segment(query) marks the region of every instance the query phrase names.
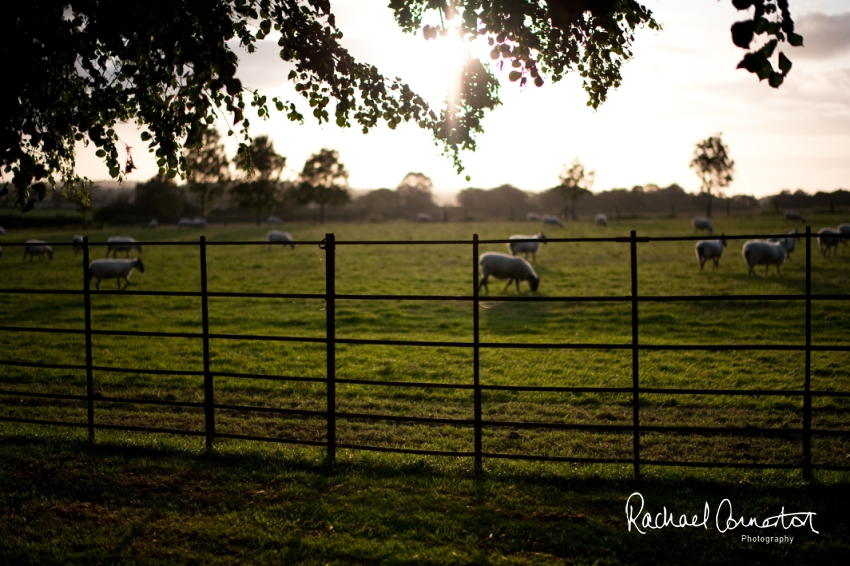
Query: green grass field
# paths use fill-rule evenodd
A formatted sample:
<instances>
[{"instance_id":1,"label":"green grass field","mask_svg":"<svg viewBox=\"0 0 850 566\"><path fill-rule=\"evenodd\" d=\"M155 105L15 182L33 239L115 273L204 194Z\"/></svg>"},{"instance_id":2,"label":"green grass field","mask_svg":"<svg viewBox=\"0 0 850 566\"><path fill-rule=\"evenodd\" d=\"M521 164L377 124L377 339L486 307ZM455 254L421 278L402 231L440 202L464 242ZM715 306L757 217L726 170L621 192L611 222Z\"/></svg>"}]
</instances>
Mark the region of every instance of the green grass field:
<instances>
[{"instance_id":1,"label":"green grass field","mask_svg":"<svg viewBox=\"0 0 850 566\"><path fill-rule=\"evenodd\" d=\"M647 553L670 563L703 555L703 535L663 532L667 540L683 536L691 546L666 555L642 538L626 537L620 515L630 488L630 465L585 466L485 459L485 479L470 477L471 460L340 450L340 478L317 472L323 450L219 439L216 457L202 457L203 438L98 431L98 448L84 448L85 429L55 428L0 422L0 448L10 463L0 472L8 480L6 530L14 539L1 549L24 563L60 550L44 536L30 554L22 542L35 533L15 521L38 508L43 525L58 513L49 499L86 501L95 480L84 478L88 465L122 481L103 490L102 511L116 513L116 530L106 538L131 541L140 524L175 526L188 515L199 530L205 555L180 550L178 563L206 560L243 539L256 550L271 534L268 512L279 509L278 529L300 533L299 541L270 549L262 560L303 561L318 551L316 562L463 563L546 563L574 557L576 563L631 563ZM647 344L805 344L805 309L802 301L640 303L640 342ZM472 295L472 246L337 246L336 287L337 294L425 294L467 296ZM638 244L639 293L643 295L804 294L805 242L779 274L748 278L739 240L730 240L718 270L699 270L692 241ZM630 344L631 304L488 301L484 294L480 312L481 342ZM804 382L804 352L734 351L641 351L641 387L801 390ZM202 402L201 377L140 374L136 369L203 370L200 339L94 336L93 364L129 369L123 373L95 371L95 392L101 397ZM631 387L631 351L616 349L483 349L480 356L482 385ZM821 491L800 487L799 472L703 471L648 466L644 472L661 483L649 489L671 509L701 508L702 501L741 481L778 486L776 493L736 491L754 509L816 505L827 515L838 492L845 498L847 474L818 473ZM324 252L317 247L209 246L207 283L211 292L324 293ZM336 301L337 338L471 342L472 308L470 301ZM801 428L803 413L800 396L641 395L641 424L665 426ZM471 348L341 344L336 355L337 378L471 385L473 377ZM536 254L541 296L625 296L630 293L629 246L622 243L548 243ZM632 416L631 394L492 391L483 393L483 415L486 420L542 423L630 425ZM800 436L644 434L640 451L643 459L746 464L800 464L803 453ZM211 333L324 338L326 330L323 299L210 298ZM632 433L484 427L484 452L582 458L631 458ZM338 412L473 419L472 390L338 384ZM214 339L211 345L211 371L325 378L325 344ZM198 298L94 294L92 301L93 329L201 332L201 304ZM338 241L501 238L540 231L537 223L392 223L286 227L297 241L317 241L332 232ZM337 442L392 448L473 451L472 427L342 418L337 421ZM22 250L5 244L35 237L49 241L70 241L71 232L7 233L0 268L1 288L80 289L85 269L70 247L56 248L54 261L21 262ZM216 404L321 411L326 407L325 383L216 377ZM1 293L0 325L84 329L82 296ZM133 273L131 291L200 291L198 247L150 246L143 250L145 273ZM223 408L216 413L217 432L314 441L326 440L325 418ZM203 409L97 401L94 416L97 424L203 431ZM82 335L0 331L5 360L62 364L86 363ZM692 235L688 218L613 220L605 231L583 222L544 230L549 238L590 237ZM85 395L85 371L0 366L0 384L4 390ZM85 402L2 395L0 416L86 422ZM846 346L850 312L845 302L814 300L812 345ZM813 241L813 294L850 294L850 249L841 246L837 257L823 259ZM811 357L813 390L850 392L848 352L814 352ZM812 425L815 430L847 430L849 400L838 396L814 399ZM725 235L788 232L779 216L720 217L714 223ZM197 241L199 232L164 228L153 231L120 228L89 234L94 243L120 233L144 241ZM850 446L844 437L815 436L812 453L815 465L846 465ZM263 241L266 227L238 226L205 230L210 241ZM272 476L306 484L270 502L253 497ZM58 561L110 561L131 547L61 552ZM222 549L213 538L227 515L254 525ZM729 559L742 544L716 533L717 563ZM817 541L811 551L829 560L846 543ZM156 495L158 480L169 493L176 481L186 501L174 504ZM776 558L789 547L753 547L755 561ZM506 514L524 534L517 539L488 525L506 521ZM342 534L333 521L360 525L343 544L327 538ZM133 494L154 493L143 514L131 512ZM546 501L554 493L536 521L524 512L529 499ZM841 216L810 217L813 230L847 221ZM82 525L98 504L66 511ZM167 562L151 542L134 555ZM140 467L154 474L137 484L124 476ZM497 281L490 285L490 297L517 294ZM502 501L510 484L522 486L524 495ZM212 499L194 505L194 482ZM598 540L609 540L610 555L596 552ZM318 507L298 511L298 502L312 498ZM42 487L23 469L51 479ZM104 257L106 248L94 246L91 257ZM58 540L82 535L71 527ZM417 508L415 519L404 514L405 506ZM40 495L26 495L30 480ZM233 486L217 485L232 473ZM480 252L506 248L482 244ZM250 511L261 503L266 515ZM149 543L151 526L140 534Z\"/></svg>"}]
</instances>

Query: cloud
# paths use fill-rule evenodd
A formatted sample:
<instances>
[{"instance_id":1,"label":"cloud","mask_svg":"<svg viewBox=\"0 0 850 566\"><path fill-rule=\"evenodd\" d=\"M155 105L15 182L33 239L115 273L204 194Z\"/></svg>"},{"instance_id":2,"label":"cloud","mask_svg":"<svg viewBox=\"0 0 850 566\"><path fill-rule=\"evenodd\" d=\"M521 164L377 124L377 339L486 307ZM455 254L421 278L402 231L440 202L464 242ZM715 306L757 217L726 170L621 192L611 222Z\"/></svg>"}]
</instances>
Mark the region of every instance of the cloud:
<instances>
[{"instance_id":1,"label":"cloud","mask_svg":"<svg viewBox=\"0 0 850 566\"><path fill-rule=\"evenodd\" d=\"M826 58L841 54L850 50L850 12L841 14L831 15L820 13L811 13L800 17L795 23L795 31L804 37L804 49L791 51L794 55L805 58Z\"/></svg>"}]
</instances>

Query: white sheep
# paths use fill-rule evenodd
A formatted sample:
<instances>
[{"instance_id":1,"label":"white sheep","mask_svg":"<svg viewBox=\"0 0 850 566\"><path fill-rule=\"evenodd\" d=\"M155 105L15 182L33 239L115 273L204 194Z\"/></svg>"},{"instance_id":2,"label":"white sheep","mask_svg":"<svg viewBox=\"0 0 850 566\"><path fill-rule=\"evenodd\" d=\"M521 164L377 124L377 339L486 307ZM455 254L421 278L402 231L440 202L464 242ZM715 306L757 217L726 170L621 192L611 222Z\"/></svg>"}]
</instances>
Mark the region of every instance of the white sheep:
<instances>
[{"instance_id":1,"label":"white sheep","mask_svg":"<svg viewBox=\"0 0 850 566\"><path fill-rule=\"evenodd\" d=\"M536 213L532 212L528 212L526 216L527 221L540 221L540 215Z\"/></svg>"},{"instance_id":2,"label":"white sheep","mask_svg":"<svg viewBox=\"0 0 850 566\"><path fill-rule=\"evenodd\" d=\"M519 292L519 281L528 281L532 291L536 292L539 285L540 279L531 265L525 259L495 252L486 252L479 257L479 265L482 278L479 287L484 286L489 293L487 282L489 275L499 279L509 279L505 291L510 286L511 282L516 282L517 291Z\"/></svg>"},{"instance_id":3,"label":"white sheep","mask_svg":"<svg viewBox=\"0 0 850 566\"><path fill-rule=\"evenodd\" d=\"M595 220L594 221L596 226L603 227L607 227L608 225L608 219L606 215L602 213L600 213L595 216Z\"/></svg>"},{"instance_id":4,"label":"white sheep","mask_svg":"<svg viewBox=\"0 0 850 566\"><path fill-rule=\"evenodd\" d=\"M120 281L123 277L126 283L124 289L130 285L129 276L137 266L140 272L144 272L144 267L140 258L134 258L132 259L100 259L91 261L89 265L89 279L96 278L97 280L96 289L99 290L101 280L115 278L117 282L119 290L122 290Z\"/></svg>"},{"instance_id":5,"label":"white sheep","mask_svg":"<svg viewBox=\"0 0 850 566\"><path fill-rule=\"evenodd\" d=\"M268 225L269 224L282 225L283 223L282 219L278 216L270 215L267 220Z\"/></svg>"},{"instance_id":6,"label":"white sheep","mask_svg":"<svg viewBox=\"0 0 850 566\"><path fill-rule=\"evenodd\" d=\"M79 253L83 251L84 237L81 235L74 235L72 238L73 247L74 255L78 255Z\"/></svg>"},{"instance_id":7,"label":"white sheep","mask_svg":"<svg viewBox=\"0 0 850 566\"><path fill-rule=\"evenodd\" d=\"M284 244L289 243L291 249L295 248L294 244L294 240L291 235L287 232L273 230L268 232L266 236L269 243L269 247L271 250L271 245L275 243L282 243Z\"/></svg>"},{"instance_id":8,"label":"white sheep","mask_svg":"<svg viewBox=\"0 0 850 566\"><path fill-rule=\"evenodd\" d=\"M45 241L35 239L31 239L24 242L27 244L24 249L24 253L22 261L23 263L29 253L32 262L35 256L38 255L40 260L43 260L45 255L47 255L51 261L53 258L53 251L51 246L47 245Z\"/></svg>"},{"instance_id":9,"label":"white sheep","mask_svg":"<svg viewBox=\"0 0 850 566\"><path fill-rule=\"evenodd\" d=\"M563 228L562 222L555 216L547 214L545 214L541 217L543 225L556 225Z\"/></svg>"},{"instance_id":10,"label":"white sheep","mask_svg":"<svg viewBox=\"0 0 850 566\"><path fill-rule=\"evenodd\" d=\"M825 226L818 231L818 244L824 258L829 257L831 248L833 248L836 255L839 242L843 239L839 231Z\"/></svg>"},{"instance_id":11,"label":"white sheep","mask_svg":"<svg viewBox=\"0 0 850 566\"><path fill-rule=\"evenodd\" d=\"M190 228L193 227L193 223L192 219L186 218L180 218L177 225L178 229L186 227L186 228Z\"/></svg>"},{"instance_id":12,"label":"white sheep","mask_svg":"<svg viewBox=\"0 0 850 566\"><path fill-rule=\"evenodd\" d=\"M842 240L845 246L847 245L847 240L850 239L850 223L843 223L838 225L837 230L843 235Z\"/></svg>"},{"instance_id":13,"label":"white sheep","mask_svg":"<svg viewBox=\"0 0 850 566\"><path fill-rule=\"evenodd\" d=\"M795 235L799 234L796 229L792 229L789 233L789 236L774 236L768 239L768 243L780 243L785 247L788 255L787 261L791 261L791 253L795 251L797 242L799 238Z\"/></svg>"},{"instance_id":14,"label":"white sheep","mask_svg":"<svg viewBox=\"0 0 850 566\"><path fill-rule=\"evenodd\" d=\"M527 260L529 251L532 255L532 260L536 262L536 252L539 248L540 244L545 243L546 237L544 233L538 233L530 236L526 235L513 235L508 238L511 240L521 240L525 239L530 240L536 240L538 241L516 242L508 242L507 247L511 255L516 256L522 252Z\"/></svg>"},{"instance_id":15,"label":"white sheep","mask_svg":"<svg viewBox=\"0 0 850 566\"><path fill-rule=\"evenodd\" d=\"M432 220L432 216L426 213L418 213L417 218L418 222L431 222Z\"/></svg>"},{"instance_id":16,"label":"white sheep","mask_svg":"<svg viewBox=\"0 0 850 566\"><path fill-rule=\"evenodd\" d=\"M692 218L692 225L695 232L702 230L704 230L711 234L713 233L713 225L710 219L705 217L697 216Z\"/></svg>"},{"instance_id":17,"label":"white sheep","mask_svg":"<svg viewBox=\"0 0 850 566\"><path fill-rule=\"evenodd\" d=\"M1 225L0 227L0 235L4 235L6 234L5 230Z\"/></svg>"},{"instance_id":18,"label":"white sheep","mask_svg":"<svg viewBox=\"0 0 850 566\"><path fill-rule=\"evenodd\" d=\"M126 251L126 257L129 257L130 251L136 249L140 254L142 251L141 245L137 243L134 238L127 236L114 236L107 239L107 259L112 252L113 257L117 257L117 251Z\"/></svg>"},{"instance_id":19,"label":"white sheep","mask_svg":"<svg viewBox=\"0 0 850 566\"><path fill-rule=\"evenodd\" d=\"M788 210L784 211L785 222L794 221L805 222L805 218L801 214L800 212L793 210Z\"/></svg>"},{"instance_id":20,"label":"white sheep","mask_svg":"<svg viewBox=\"0 0 850 566\"><path fill-rule=\"evenodd\" d=\"M709 260L713 260L714 268L718 268L719 261L723 253L723 248L726 247L726 240L722 236L720 239L712 240L700 240L695 245L695 251L700 264L700 269L702 270L706 261Z\"/></svg>"},{"instance_id":21,"label":"white sheep","mask_svg":"<svg viewBox=\"0 0 850 566\"><path fill-rule=\"evenodd\" d=\"M154 229L158 227L158 221L155 219L153 219L149 222L148 227L150 229Z\"/></svg>"},{"instance_id":22,"label":"white sheep","mask_svg":"<svg viewBox=\"0 0 850 566\"><path fill-rule=\"evenodd\" d=\"M195 217L192 222L192 226L195 228L203 228L207 226L207 219L205 218L199 217Z\"/></svg>"},{"instance_id":23,"label":"white sheep","mask_svg":"<svg viewBox=\"0 0 850 566\"><path fill-rule=\"evenodd\" d=\"M780 272L779 266L787 260L787 250L781 243L770 243L756 240L746 241L742 249L742 254L749 268L748 274L757 277L753 269L755 265L765 265L765 274L766 276L770 265L776 265L778 275Z\"/></svg>"}]
</instances>

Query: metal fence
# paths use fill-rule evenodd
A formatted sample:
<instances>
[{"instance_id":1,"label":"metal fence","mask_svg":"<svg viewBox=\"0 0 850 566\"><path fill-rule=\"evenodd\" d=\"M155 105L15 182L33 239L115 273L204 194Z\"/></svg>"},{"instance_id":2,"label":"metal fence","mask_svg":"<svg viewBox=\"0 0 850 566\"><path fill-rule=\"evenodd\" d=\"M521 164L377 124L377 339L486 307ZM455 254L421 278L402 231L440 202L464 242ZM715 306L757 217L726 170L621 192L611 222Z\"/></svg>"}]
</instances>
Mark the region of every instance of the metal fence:
<instances>
[{"instance_id":1,"label":"metal fence","mask_svg":"<svg viewBox=\"0 0 850 566\"><path fill-rule=\"evenodd\" d=\"M28 363L4 360L0 365L57 369L86 370L86 396L0 390L0 394L50 399L86 401L88 422L68 422L0 416L0 421L87 428L89 441L94 442L96 428L204 436L207 449L212 449L216 438L255 440L326 447L328 463L334 463L337 448L443 456L473 457L476 468L481 468L484 458L497 458L582 463L631 464L637 477L643 465L702 467L801 469L808 478L813 469L850 470L850 466L812 464L812 437L850 437L850 430L817 430L812 428L812 399L818 397L850 397L850 392L811 390L811 353L817 351L848 352L849 346L812 346L812 302L827 300L849 301L850 294L812 294L811 257L813 235L809 226L801 237L806 242L805 293L776 295L668 296L641 296L638 291L637 247L639 243L699 240L695 237L638 237L633 229L630 237L547 239L547 242L603 242L628 244L630 252L631 293L626 296L487 296L485 301L554 302L610 302L631 304L631 342L614 344L580 343L497 343L480 341L479 306L479 245L505 243L509 240L480 240L477 234L470 240L412 241L337 241L332 233L320 242L297 242L297 246L318 245L325 254L325 292L313 294L212 292L207 289L207 250L209 246L263 245L267 242L211 242L201 235L199 242L139 242L147 246L199 246L201 292L97 291L90 290L88 238L83 247L83 290L52 291L25 289L0 289L0 294L45 293L83 295L86 324L84 330L1 326L0 331L85 334L85 365ZM642 344L639 339L638 305L649 302L728 301L803 301L805 305L805 344L671 345ZM325 411L316 411L217 404L215 400L215 378L271 378L263 375L212 371L210 364L210 339L234 339L322 343L326 345L326 378L277 376L276 380L325 382L328 405ZM335 248L357 245L450 245L471 246L470 267L471 296L336 294ZM805 376L803 390L746 389L649 388L640 386L640 351L718 351L801 351L805 353ZM581 387L482 385L480 381L480 350L492 348L630 350L632 387ZM473 329L472 342L336 339L336 302L352 300L466 301L472 304ZM802 428L642 426L640 394L743 396L778 396L803 399ZM471 348L473 356L473 379L471 384L424 383L336 378L335 353L338 344ZM495 390L631 394L632 418L631 425L605 425L484 420L482 416L482 392ZM211 297L294 299L325 299L326 337L306 338L210 333L207 301ZM802 454L798 462L772 463L702 462L645 459L641 455L640 436L644 433L724 434L749 436L802 437ZM154 296L201 297L202 333L94 330L91 321L91 293ZM343 412L336 409L336 388L338 384L367 384L372 386L463 389L472 391L473 420ZM483 427L503 427L632 433L632 458L590 458L484 452L482 444ZM91 340L94 335L195 338L203 342L203 371L187 371L136 369L94 365ZM371 446L337 442L337 418L453 425L473 427L474 450L461 452ZM203 376L205 397L202 403L106 397L93 394L93 371L170 375ZM230 434L216 431L216 410L257 410L327 419L326 441ZM96 423L95 404L99 402L139 403L204 408L205 431L193 431ZM764 235L724 236L728 241L769 237Z\"/></svg>"}]
</instances>

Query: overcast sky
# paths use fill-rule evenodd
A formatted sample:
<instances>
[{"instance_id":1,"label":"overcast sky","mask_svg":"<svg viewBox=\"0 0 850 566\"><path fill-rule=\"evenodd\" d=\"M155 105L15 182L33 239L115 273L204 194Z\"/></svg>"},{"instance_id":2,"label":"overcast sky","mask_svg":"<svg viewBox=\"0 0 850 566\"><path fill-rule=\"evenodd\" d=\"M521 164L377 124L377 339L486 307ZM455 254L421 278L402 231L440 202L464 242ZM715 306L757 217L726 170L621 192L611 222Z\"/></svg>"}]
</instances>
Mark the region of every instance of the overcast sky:
<instances>
[{"instance_id":1,"label":"overcast sky","mask_svg":"<svg viewBox=\"0 0 850 566\"><path fill-rule=\"evenodd\" d=\"M653 183L663 186L676 182L689 191L698 191L699 181L688 165L697 142L720 131L736 164L737 174L727 193L763 196L786 188L811 192L850 187L850 4L845 0L789 0L797 30L805 37L805 48L785 47L794 67L778 91L735 66L745 52L732 44L728 27L746 15L736 11L729 0L646 0L664 31L638 30L633 48L635 57L623 67L623 83L596 112L589 108L579 78L569 76L558 84L520 89L504 77L500 95L504 105L486 117L477 153L462 156L467 170L459 176L428 134L409 124L392 131L383 126L366 135L307 120L304 124L290 123L274 111L271 120L252 119L252 134L270 136L277 151L287 158L288 174L295 175L310 155L324 147L338 150L349 171L352 189L395 188L407 172L418 171L431 177L444 202L450 194L469 186L489 188L508 183L524 190L539 191L556 185L560 166L577 157L597 173L593 191ZM455 46L400 33L384 0L331 0L344 45L359 59L376 65L386 76L400 76L437 108L441 108L450 80L450 68L459 55ZM238 75L245 86L299 102L285 78L290 68L278 59L275 42L265 42L257 54L241 56ZM131 147L138 168L128 179L143 182L157 171L133 125L116 129ZM105 168L89 150L80 153L78 171L95 180L109 178Z\"/></svg>"}]
</instances>

